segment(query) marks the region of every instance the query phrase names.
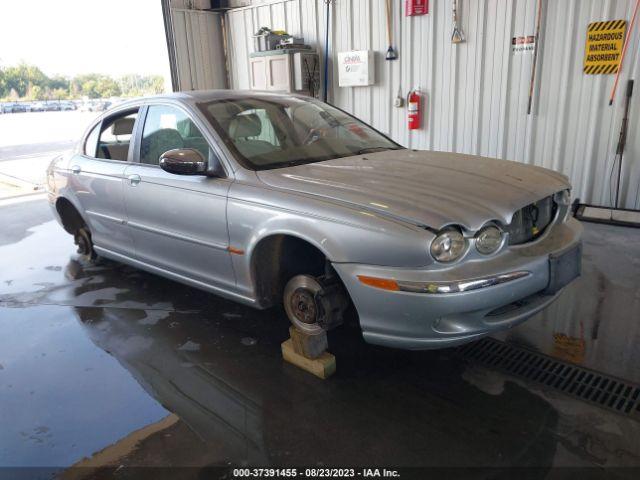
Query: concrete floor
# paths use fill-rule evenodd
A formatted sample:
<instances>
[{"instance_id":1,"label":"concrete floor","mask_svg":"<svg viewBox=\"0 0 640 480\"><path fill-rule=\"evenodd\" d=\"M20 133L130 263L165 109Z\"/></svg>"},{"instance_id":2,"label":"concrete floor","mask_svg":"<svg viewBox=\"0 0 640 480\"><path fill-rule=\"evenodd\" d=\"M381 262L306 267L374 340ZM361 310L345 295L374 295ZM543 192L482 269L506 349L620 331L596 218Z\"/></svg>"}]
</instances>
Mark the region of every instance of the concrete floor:
<instances>
[{"instance_id":1,"label":"concrete floor","mask_svg":"<svg viewBox=\"0 0 640 480\"><path fill-rule=\"evenodd\" d=\"M453 351L403 352L364 345L354 324L333 331L329 343L339 362L336 376L324 382L282 362L279 345L287 336L288 324L279 310L259 312L126 266L104 261L100 266L85 266L77 259L71 239L52 219L45 203L39 200L0 206L0 450L0 466L63 467L78 465L86 467L75 475L100 478L101 466L295 465L485 467L497 475L503 467L537 467L529 478L548 478L552 467L635 467L610 471L620 478L636 478L640 470L640 422L460 359ZM569 287L562 298L541 315L502 335L501 339L640 383L640 230L586 224L584 276Z\"/></svg>"}]
</instances>

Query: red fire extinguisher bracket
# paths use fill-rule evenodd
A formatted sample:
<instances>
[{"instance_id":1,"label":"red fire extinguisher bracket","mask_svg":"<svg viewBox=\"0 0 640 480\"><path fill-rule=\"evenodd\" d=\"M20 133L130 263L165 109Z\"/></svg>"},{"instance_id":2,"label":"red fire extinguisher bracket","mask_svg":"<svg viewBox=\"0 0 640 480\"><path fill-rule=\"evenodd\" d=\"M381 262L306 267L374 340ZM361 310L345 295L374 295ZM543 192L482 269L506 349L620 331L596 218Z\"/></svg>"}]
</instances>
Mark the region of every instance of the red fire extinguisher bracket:
<instances>
[{"instance_id":1,"label":"red fire extinguisher bracket","mask_svg":"<svg viewBox=\"0 0 640 480\"><path fill-rule=\"evenodd\" d=\"M405 16L413 16L424 15L429 13L429 5L428 0L405 0Z\"/></svg>"},{"instance_id":2,"label":"red fire extinguisher bracket","mask_svg":"<svg viewBox=\"0 0 640 480\"><path fill-rule=\"evenodd\" d=\"M426 99L424 95L422 95L419 89L412 89L407 96L407 106L408 128L410 130L417 130L421 128L422 119L421 118L421 111L426 107Z\"/></svg>"}]
</instances>

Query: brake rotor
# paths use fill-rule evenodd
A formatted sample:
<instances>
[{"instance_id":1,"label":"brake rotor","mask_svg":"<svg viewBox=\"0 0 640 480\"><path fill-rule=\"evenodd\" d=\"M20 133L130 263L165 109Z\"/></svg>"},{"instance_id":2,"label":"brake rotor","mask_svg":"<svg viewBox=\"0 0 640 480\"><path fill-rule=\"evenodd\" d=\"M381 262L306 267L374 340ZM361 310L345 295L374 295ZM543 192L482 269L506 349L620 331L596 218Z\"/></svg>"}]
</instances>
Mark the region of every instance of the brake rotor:
<instances>
[{"instance_id":1,"label":"brake rotor","mask_svg":"<svg viewBox=\"0 0 640 480\"><path fill-rule=\"evenodd\" d=\"M319 309L316 303L316 295L322 290L322 286L314 277L307 275L299 275L294 277L287 283L284 293L284 306L288 317L292 324L301 331L312 335L322 333L323 329L318 322Z\"/></svg>"},{"instance_id":2,"label":"brake rotor","mask_svg":"<svg viewBox=\"0 0 640 480\"><path fill-rule=\"evenodd\" d=\"M78 254L88 257L90 259L94 259L96 255L93 249L93 245L89 231L85 228L80 228L74 236L74 243L78 246L77 251Z\"/></svg>"}]
</instances>

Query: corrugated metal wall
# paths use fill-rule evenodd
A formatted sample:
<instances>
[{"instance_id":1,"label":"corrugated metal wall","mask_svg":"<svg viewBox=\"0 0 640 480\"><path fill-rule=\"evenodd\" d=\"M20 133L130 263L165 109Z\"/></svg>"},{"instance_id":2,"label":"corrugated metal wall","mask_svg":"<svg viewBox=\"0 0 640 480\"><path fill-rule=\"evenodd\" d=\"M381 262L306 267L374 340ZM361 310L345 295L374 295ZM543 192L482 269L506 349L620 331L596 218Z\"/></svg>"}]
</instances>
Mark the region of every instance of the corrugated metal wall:
<instances>
[{"instance_id":1,"label":"corrugated metal wall","mask_svg":"<svg viewBox=\"0 0 640 480\"><path fill-rule=\"evenodd\" d=\"M511 37L534 34L536 0L459 0L462 26L468 41L456 46L451 43L452 20L450 0L430 0L430 15L419 17L404 17L404 0L394 0L394 20L395 42L401 59L392 63L384 60L386 44L384 0L334 0L332 7L332 52L372 48L376 53L376 83L373 87L339 88L332 67L329 101L357 115L408 147L477 154L514 160L555 169L569 176L574 186L574 195L585 201L607 205L610 201L610 176L623 109L623 97L627 77L638 77L638 28L635 33L625 64L619 94L613 107L608 107L608 96L614 76L588 76L581 73L587 24L601 20L630 19L633 0L545 0L536 97L532 116L526 113L532 55L514 55L511 51ZM254 6L227 12L231 88L248 88L248 55L253 49L252 34L262 26L268 26L302 36L322 54L326 18L324 0L254 1ZM637 85L632 107L621 197L628 208L640 206L636 197L640 181L640 138L638 132L640 109L640 85ZM427 95L426 129L410 132L406 128L406 110L392 107L399 88L404 96L412 87L420 87Z\"/></svg>"},{"instance_id":2,"label":"corrugated metal wall","mask_svg":"<svg viewBox=\"0 0 640 480\"><path fill-rule=\"evenodd\" d=\"M182 2L173 1L171 10L173 31L173 40L175 44L176 56L177 83L178 89L184 91L189 90L227 88L227 80L223 39L220 14L206 11L194 10L174 7Z\"/></svg>"}]
</instances>

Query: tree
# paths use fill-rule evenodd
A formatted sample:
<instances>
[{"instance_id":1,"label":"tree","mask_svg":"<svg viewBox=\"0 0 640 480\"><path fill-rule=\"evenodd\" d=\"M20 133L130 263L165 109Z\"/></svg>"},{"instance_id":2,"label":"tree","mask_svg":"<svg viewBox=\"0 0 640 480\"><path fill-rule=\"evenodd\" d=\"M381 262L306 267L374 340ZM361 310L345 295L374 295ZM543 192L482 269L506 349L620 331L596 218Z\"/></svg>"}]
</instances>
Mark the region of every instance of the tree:
<instances>
[{"instance_id":1,"label":"tree","mask_svg":"<svg viewBox=\"0 0 640 480\"><path fill-rule=\"evenodd\" d=\"M31 100L42 100L46 99L47 93L43 88L38 85L33 85L29 90L27 97Z\"/></svg>"},{"instance_id":2,"label":"tree","mask_svg":"<svg viewBox=\"0 0 640 480\"><path fill-rule=\"evenodd\" d=\"M28 80L24 74L19 67L8 67L5 72L5 77L6 87L10 92L14 91L17 96L21 97L25 95L28 87Z\"/></svg>"},{"instance_id":3,"label":"tree","mask_svg":"<svg viewBox=\"0 0 640 480\"><path fill-rule=\"evenodd\" d=\"M108 76L99 74L85 74L75 77L71 82L71 91L74 93L79 92L82 96L86 96L90 98L104 98L121 95L121 90L118 84L115 80Z\"/></svg>"},{"instance_id":4,"label":"tree","mask_svg":"<svg viewBox=\"0 0 640 480\"><path fill-rule=\"evenodd\" d=\"M131 74L123 76L116 80L108 75L93 73L84 74L69 78L59 75L48 77L38 67L24 63L0 69L0 98L9 96L13 99L24 98L34 100L54 98L58 99L75 98L83 96L91 98L105 98L124 95L129 97L163 93L165 89L163 77L158 75L147 75Z\"/></svg>"},{"instance_id":5,"label":"tree","mask_svg":"<svg viewBox=\"0 0 640 480\"><path fill-rule=\"evenodd\" d=\"M37 67L23 63L17 66L9 67L5 70L4 75L7 89L14 89L20 97L24 97L27 93L30 87L37 85L43 88L47 88L48 77Z\"/></svg>"},{"instance_id":6,"label":"tree","mask_svg":"<svg viewBox=\"0 0 640 480\"><path fill-rule=\"evenodd\" d=\"M60 100L66 99L69 97L69 93L68 89L61 88L57 88L51 92L51 97L59 101Z\"/></svg>"},{"instance_id":7,"label":"tree","mask_svg":"<svg viewBox=\"0 0 640 480\"><path fill-rule=\"evenodd\" d=\"M4 69L0 67L0 98L7 96L8 90L6 85Z\"/></svg>"},{"instance_id":8,"label":"tree","mask_svg":"<svg viewBox=\"0 0 640 480\"><path fill-rule=\"evenodd\" d=\"M92 79L88 80L81 84L81 88L80 90L83 96L86 96L90 98L98 98L99 95L96 89L97 81Z\"/></svg>"},{"instance_id":9,"label":"tree","mask_svg":"<svg viewBox=\"0 0 640 480\"><path fill-rule=\"evenodd\" d=\"M119 78L118 83L120 87L122 95L130 97L164 93L164 80L162 76L155 75L151 76L145 76L134 74L129 74Z\"/></svg>"},{"instance_id":10,"label":"tree","mask_svg":"<svg viewBox=\"0 0 640 480\"><path fill-rule=\"evenodd\" d=\"M70 83L71 83L69 79L59 75L50 78L48 82L48 87L53 90L59 89L63 89L69 91L70 87Z\"/></svg>"},{"instance_id":11,"label":"tree","mask_svg":"<svg viewBox=\"0 0 640 480\"><path fill-rule=\"evenodd\" d=\"M154 76L150 77L150 92L154 94L160 94L165 93L164 77L157 75Z\"/></svg>"},{"instance_id":12,"label":"tree","mask_svg":"<svg viewBox=\"0 0 640 480\"><path fill-rule=\"evenodd\" d=\"M101 98L106 98L113 97L121 95L121 90L116 81L109 77L104 76L100 78L96 85L96 91Z\"/></svg>"}]
</instances>

